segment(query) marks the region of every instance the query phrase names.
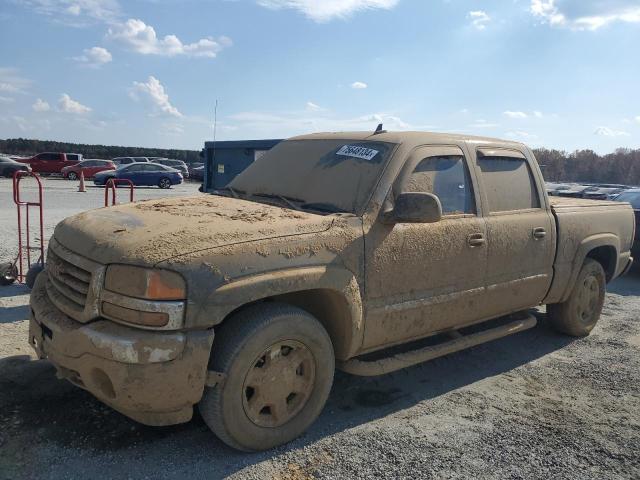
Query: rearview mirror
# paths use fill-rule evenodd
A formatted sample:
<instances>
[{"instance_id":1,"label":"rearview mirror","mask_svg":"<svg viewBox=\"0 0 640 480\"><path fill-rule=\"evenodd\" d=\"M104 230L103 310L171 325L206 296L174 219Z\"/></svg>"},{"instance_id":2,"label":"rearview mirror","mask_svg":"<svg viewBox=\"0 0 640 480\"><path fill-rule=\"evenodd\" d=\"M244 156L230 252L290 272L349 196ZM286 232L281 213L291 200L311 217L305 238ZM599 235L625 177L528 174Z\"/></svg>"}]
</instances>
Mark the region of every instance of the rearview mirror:
<instances>
[{"instance_id":1,"label":"rearview mirror","mask_svg":"<svg viewBox=\"0 0 640 480\"><path fill-rule=\"evenodd\" d=\"M395 206L391 214L391 218L397 223L435 223L441 220L442 214L442 207L438 197L430 193L416 192L403 192L395 199Z\"/></svg>"}]
</instances>

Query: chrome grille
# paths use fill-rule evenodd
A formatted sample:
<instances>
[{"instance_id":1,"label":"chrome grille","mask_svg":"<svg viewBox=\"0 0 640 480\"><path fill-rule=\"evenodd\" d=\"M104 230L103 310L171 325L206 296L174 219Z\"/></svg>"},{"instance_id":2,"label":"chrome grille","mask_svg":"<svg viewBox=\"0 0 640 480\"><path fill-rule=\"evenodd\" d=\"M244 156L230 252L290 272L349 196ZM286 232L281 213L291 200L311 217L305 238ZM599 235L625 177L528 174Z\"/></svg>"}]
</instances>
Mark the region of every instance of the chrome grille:
<instances>
[{"instance_id":1,"label":"chrome grille","mask_svg":"<svg viewBox=\"0 0 640 480\"><path fill-rule=\"evenodd\" d=\"M49 298L60 310L76 320L86 322L98 316L96 285L100 285L104 271L104 267L73 252L62 245L54 238L49 245L46 262L47 281L46 287Z\"/></svg>"}]
</instances>

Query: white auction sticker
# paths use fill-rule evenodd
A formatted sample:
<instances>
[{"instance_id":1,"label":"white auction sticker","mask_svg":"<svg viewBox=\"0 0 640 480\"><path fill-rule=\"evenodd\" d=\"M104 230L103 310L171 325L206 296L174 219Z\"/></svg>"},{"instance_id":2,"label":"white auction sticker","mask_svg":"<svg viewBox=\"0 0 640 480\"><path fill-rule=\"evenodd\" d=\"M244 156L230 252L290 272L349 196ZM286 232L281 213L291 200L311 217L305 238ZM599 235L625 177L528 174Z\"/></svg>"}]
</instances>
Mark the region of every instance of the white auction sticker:
<instances>
[{"instance_id":1,"label":"white auction sticker","mask_svg":"<svg viewBox=\"0 0 640 480\"><path fill-rule=\"evenodd\" d=\"M371 149L359 146L351 145L344 145L341 149L337 151L336 155L346 156L351 157L359 158L370 161L380 152L377 150Z\"/></svg>"}]
</instances>

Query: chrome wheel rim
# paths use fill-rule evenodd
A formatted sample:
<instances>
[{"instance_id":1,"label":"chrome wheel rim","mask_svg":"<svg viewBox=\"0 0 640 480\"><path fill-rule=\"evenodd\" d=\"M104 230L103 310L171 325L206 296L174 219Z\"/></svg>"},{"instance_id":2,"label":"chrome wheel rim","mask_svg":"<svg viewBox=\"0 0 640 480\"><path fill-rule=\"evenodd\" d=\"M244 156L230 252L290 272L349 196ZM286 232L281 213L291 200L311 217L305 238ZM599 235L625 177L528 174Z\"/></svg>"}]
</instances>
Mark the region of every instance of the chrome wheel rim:
<instances>
[{"instance_id":1,"label":"chrome wheel rim","mask_svg":"<svg viewBox=\"0 0 640 480\"><path fill-rule=\"evenodd\" d=\"M274 428L285 424L297 415L305 406L313 390L316 372L314 357L310 350L302 343L295 341L281 341L267 348L252 363L245 377L242 393L244 411L249 419L256 425L262 427Z\"/></svg>"}]
</instances>

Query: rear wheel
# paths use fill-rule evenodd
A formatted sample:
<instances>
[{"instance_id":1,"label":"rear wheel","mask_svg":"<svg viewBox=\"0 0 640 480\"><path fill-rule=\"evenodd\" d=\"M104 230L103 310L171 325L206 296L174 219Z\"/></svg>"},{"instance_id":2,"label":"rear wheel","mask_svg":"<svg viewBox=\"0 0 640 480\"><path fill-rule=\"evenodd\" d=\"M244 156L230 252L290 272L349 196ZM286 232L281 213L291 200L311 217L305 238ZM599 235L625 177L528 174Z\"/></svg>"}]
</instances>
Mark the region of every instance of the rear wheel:
<instances>
[{"instance_id":1,"label":"rear wheel","mask_svg":"<svg viewBox=\"0 0 640 480\"><path fill-rule=\"evenodd\" d=\"M172 185L171 180L168 178L164 177L160 179L158 183L159 188L164 189L169 189Z\"/></svg>"},{"instance_id":2,"label":"rear wheel","mask_svg":"<svg viewBox=\"0 0 640 480\"><path fill-rule=\"evenodd\" d=\"M18 270L16 265L12 263L2 263L0 266L0 285L5 286L11 285L15 282L18 275Z\"/></svg>"},{"instance_id":3,"label":"rear wheel","mask_svg":"<svg viewBox=\"0 0 640 480\"><path fill-rule=\"evenodd\" d=\"M216 337L209 366L210 370L226 374L224 383L206 389L199 408L205 422L220 439L230 446L245 451L265 450L289 442L303 433L316 419L326 403L333 381L335 361L331 340L322 325L306 311L284 304L271 303L252 306L226 320Z\"/></svg>"},{"instance_id":4,"label":"rear wheel","mask_svg":"<svg viewBox=\"0 0 640 480\"><path fill-rule=\"evenodd\" d=\"M603 306L606 290L606 276L602 265L593 259L587 258L584 263L569 297L565 302L547 306L548 315L552 325L556 330L571 336L581 337L589 335L599 320Z\"/></svg>"},{"instance_id":5,"label":"rear wheel","mask_svg":"<svg viewBox=\"0 0 640 480\"><path fill-rule=\"evenodd\" d=\"M69 172L67 176L69 180L70 180L74 181L77 180L78 176L75 172Z\"/></svg>"}]
</instances>

